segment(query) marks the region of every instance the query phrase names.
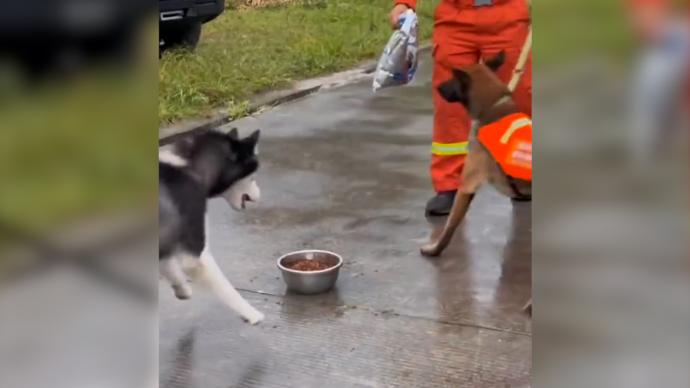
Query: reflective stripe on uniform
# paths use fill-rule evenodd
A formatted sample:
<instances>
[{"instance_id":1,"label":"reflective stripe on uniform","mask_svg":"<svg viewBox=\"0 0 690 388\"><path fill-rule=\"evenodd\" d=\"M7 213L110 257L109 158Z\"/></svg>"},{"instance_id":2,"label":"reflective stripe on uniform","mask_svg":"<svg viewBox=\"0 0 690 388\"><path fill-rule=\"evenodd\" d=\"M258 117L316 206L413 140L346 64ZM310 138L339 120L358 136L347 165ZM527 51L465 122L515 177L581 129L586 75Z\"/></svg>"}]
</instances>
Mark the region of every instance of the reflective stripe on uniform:
<instances>
[{"instance_id":1,"label":"reflective stripe on uniform","mask_svg":"<svg viewBox=\"0 0 690 388\"><path fill-rule=\"evenodd\" d=\"M532 120L528 118L520 118L511 123L510 127L506 131L499 141L506 145L513 133L519 129L532 124Z\"/></svg>"},{"instance_id":2,"label":"reflective stripe on uniform","mask_svg":"<svg viewBox=\"0 0 690 388\"><path fill-rule=\"evenodd\" d=\"M432 154L441 156L464 155L468 153L468 143L466 140L465 142L451 143L444 143L432 142Z\"/></svg>"}]
</instances>

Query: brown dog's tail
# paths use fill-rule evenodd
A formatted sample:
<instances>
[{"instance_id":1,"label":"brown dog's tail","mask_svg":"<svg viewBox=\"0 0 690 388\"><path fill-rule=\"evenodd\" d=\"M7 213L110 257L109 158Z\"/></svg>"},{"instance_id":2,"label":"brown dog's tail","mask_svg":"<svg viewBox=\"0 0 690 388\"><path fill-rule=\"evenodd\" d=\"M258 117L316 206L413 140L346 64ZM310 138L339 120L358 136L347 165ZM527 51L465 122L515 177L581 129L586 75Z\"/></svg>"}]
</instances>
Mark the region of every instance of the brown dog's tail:
<instances>
[{"instance_id":1,"label":"brown dog's tail","mask_svg":"<svg viewBox=\"0 0 690 388\"><path fill-rule=\"evenodd\" d=\"M458 193L454 200L452 208L445 225L441 233L435 240L428 243L421 248L421 253L425 256L436 256L440 255L450 242L455 231L460 223L464 219L474 194L467 194L458 192Z\"/></svg>"}]
</instances>

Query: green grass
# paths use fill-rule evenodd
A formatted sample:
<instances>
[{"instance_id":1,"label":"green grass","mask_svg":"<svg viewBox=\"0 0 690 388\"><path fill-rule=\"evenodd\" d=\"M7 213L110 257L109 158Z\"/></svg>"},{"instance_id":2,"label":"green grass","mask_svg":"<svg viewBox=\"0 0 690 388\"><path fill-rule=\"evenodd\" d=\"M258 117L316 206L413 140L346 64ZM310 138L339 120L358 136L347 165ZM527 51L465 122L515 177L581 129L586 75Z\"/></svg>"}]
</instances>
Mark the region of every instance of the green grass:
<instances>
[{"instance_id":1,"label":"green grass","mask_svg":"<svg viewBox=\"0 0 690 388\"><path fill-rule=\"evenodd\" d=\"M121 63L102 63L62 77L50 77L34 83L25 83L19 72L7 67L0 68L0 179L3 183L0 193L0 227L5 226L33 234L51 234L66 224L101 215L109 215L127 208L152 208L157 190L157 135L156 86L158 44L156 40L158 18L143 22L137 37L137 60L126 67ZM0 262L4 261L2 249L17 242L0 230Z\"/></svg>"},{"instance_id":2,"label":"green grass","mask_svg":"<svg viewBox=\"0 0 690 388\"><path fill-rule=\"evenodd\" d=\"M552 67L578 61L590 57L606 57L618 60L627 58L634 47L631 33L625 13L625 4L619 1L603 0L550 0L548 1L533 1L532 13L534 29L533 49L534 57L534 67L538 69L546 67Z\"/></svg>"},{"instance_id":3,"label":"green grass","mask_svg":"<svg viewBox=\"0 0 690 388\"><path fill-rule=\"evenodd\" d=\"M155 101L155 80L150 73L145 79L110 75L87 75L67 82L63 81L28 92L14 94L0 109L3 118L0 124L0 176L4 183L0 195L0 223L35 233L42 233L58 228L62 224L96 213L108 213L124 207L141 206L142 202L151 201L157 190L156 174L157 135L150 131L156 126ZM9 242L0 234L0 247Z\"/></svg>"},{"instance_id":4,"label":"green grass","mask_svg":"<svg viewBox=\"0 0 690 388\"><path fill-rule=\"evenodd\" d=\"M3 227L36 235L51 234L68 224L78 223L85 218L99 217L133 209L156 209L154 199L157 189L157 130L158 120L156 108L157 86L155 75L158 68L156 35L158 26L157 18L145 22L140 29L136 60L127 67L121 63L103 63L66 76L44 78L40 82L28 83L18 70L7 66L0 68L0 179L3 183L0 192L0 277L6 249L18 243Z\"/></svg>"},{"instance_id":5,"label":"green grass","mask_svg":"<svg viewBox=\"0 0 690 388\"><path fill-rule=\"evenodd\" d=\"M195 52L178 51L167 54L160 60L159 81L159 118L162 124L186 118L204 116L218 108L227 108L233 118L246 114L247 100L255 93L288 85L290 81L311 77L348 68L363 60L377 57L391 32L387 20L392 1L388 0L304 0L301 5L285 6L266 9L229 9L215 21L205 25L201 43ZM605 56L621 59L627 57L633 47L623 5L619 1L599 0L554 0L550 1L533 1L534 37L534 68L554 67L595 56ZM419 12L422 40L431 37L433 10L439 0L421 0Z\"/></svg>"},{"instance_id":6,"label":"green grass","mask_svg":"<svg viewBox=\"0 0 690 388\"><path fill-rule=\"evenodd\" d=\"M297 5L255 10L250 9L228 10L217 19L205 25L201 42L195 52L181 51L166 53L160 61L159 78L159 117L162 123L208 114L217 108L229 108L232 116L240 116L246 112L247 101L254 93L285 86L291 81L320 75L349 68L364 60L377 57L391 34L388 18L392 0L356 0L312 1ZM419 12L422 40L431 37L433 9L438 0L421 1Z\"/></svg>"}]
</instances>

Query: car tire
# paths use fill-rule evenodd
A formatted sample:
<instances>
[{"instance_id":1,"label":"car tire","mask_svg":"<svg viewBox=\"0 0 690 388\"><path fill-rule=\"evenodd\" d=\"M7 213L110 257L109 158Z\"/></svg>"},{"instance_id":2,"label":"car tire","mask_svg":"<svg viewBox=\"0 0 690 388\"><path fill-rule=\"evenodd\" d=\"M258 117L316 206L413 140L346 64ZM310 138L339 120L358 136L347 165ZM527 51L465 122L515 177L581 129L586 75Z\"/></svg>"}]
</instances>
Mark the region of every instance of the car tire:
<instances>
[{"instance_id":1,"label":"car tire","mask_svg":"<svg viewBox=\"0 0 690 388\"><path fill-rule=\"evenodd\" d=\"M192 23L161 29L160 33L161 43L161 49L166 50L180 48L192 50L196 47L200 39L202 26L201 21Z\"/></svg>"}]
</instances>

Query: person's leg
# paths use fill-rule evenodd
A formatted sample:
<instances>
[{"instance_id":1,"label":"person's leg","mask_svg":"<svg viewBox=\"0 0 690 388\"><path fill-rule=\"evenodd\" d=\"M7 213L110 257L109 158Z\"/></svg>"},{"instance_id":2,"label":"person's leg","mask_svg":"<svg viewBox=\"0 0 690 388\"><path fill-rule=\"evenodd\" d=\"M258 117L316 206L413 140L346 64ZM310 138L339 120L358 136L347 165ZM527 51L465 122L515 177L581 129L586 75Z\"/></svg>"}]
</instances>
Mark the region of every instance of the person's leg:
<instances>
[{"instance_id":1,"label":"person's leg","mask_svg":"<svg viewBox=\"0 0 690 388\"><path fill-rule=\"evenodd\" d=\"M481 56L483 60L488 60L503 50L506 54L504 64L498 69L497 74L502 81L508 84L513 76L517 63L530 28L529 11L526 1L517 0L513 2L482 8L477 29L481 32L480 37ZM532 110L532 57L531 49L519 82L513 93L513 97L521 111L531 116Z\"/></svg>"},{"instance_id":2,"label":"person's leg","mask_svg":"<svg viewBox=\"0 0 690 388\"><path fill-rule=\"evenodd\" d=\"M488 60L498 54L499 52L504 51L506 55L504 64L497 70L497 75L504 83L508 84L516 71L516 67L523 45L528 34L529 23L515 23L499 33L489 42L482 45L481 55L484 60ZM513 98L517 104L521 112L531 116L532 112L532 54L530 52L522 74L516 88L513 92Z\"/></svg>"},{"instance_id":3,"label":"person's leg","mask_svg":"<svg viewBox=\"0 0 690 388\"><path fill-rule=\"evenodd\" d=\"M497 75L504 83L509 84L516 72L521 71L519 81L513 93L513 98L521 112L532 115L532 54L530 49L525 65L520 69L516 68L530 29L529 11L525 2L517 1L483 9L482 22L478 27L483 33L480 41L481 49L481 56L483 60L489 60L502 51L506 54L504 63L497 71ZM532 196L514 197L513 201L530 201Z\"/></svg>"},{"instance_id":4,"label":"person's leg","mask_svg":"<svg viewBox=\"0 0 690 388\"><path fill-rule=\"evenodd\" d=\"M461 174L467 152L471 120L465 108L459 104L446 102L437 91L437 87L442 83L452 78L452 69L477 63L480 54L473 33L469 32L471 25L465 19L459 24L458 14L464 13L464 18L468 18L467 10L459 11L442 3L436 14L436 22L434 34L434 60L432 80L433 89L434 119L432 142L432 157L430 170L433 187L437 194L427 202L426 211L428 215L447 215L452 205L455 193L461 184Z\"/></svg>"},{"instance_id":5,"label":"person's leg","mask_svg":"<svg viewBox=\"0 0 690 388\"><path fill-rule=\"evenodd\" d=\"M432 141L432 157L430 170L433 187L437 195L428 202L426 210L430 215L441 215L448 214L454 198L454 194L461 185L461 174L468 149L468 142L471 120L465 108L457 103L448 103L440 95L436 89L439 84L452 78L452 69L438 62L434 62L433 81L434 123Z\"/></svg>"}]
</instances>

